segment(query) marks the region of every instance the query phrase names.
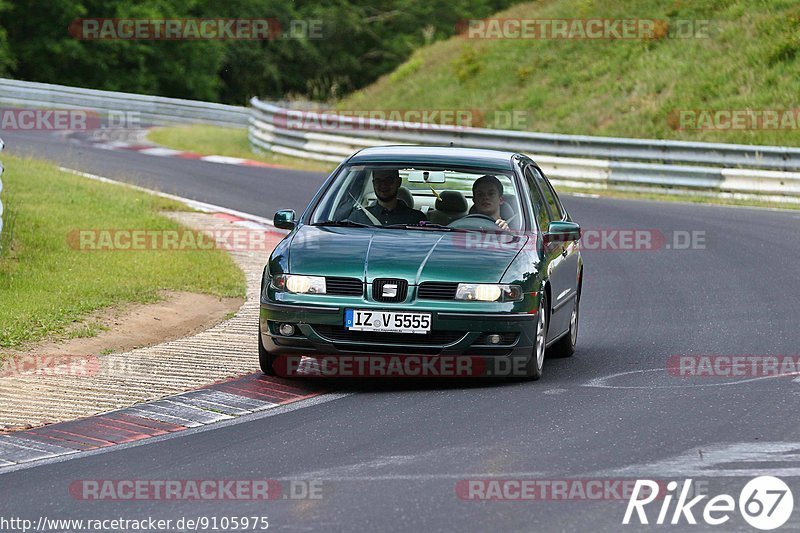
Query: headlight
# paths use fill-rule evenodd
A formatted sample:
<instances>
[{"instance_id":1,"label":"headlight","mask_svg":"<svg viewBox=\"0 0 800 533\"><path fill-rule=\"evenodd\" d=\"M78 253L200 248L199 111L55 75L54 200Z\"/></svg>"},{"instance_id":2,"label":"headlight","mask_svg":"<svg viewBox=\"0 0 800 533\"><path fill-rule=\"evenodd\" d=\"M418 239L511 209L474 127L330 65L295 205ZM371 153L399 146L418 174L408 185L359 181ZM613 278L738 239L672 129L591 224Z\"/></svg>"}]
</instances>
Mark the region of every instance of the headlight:
<instances>
[{"instance_id":1,"label":"headlight","mask_svg":"<svg viewBox=\"0 0 800 533\"><path fill-rule=\"evenodd\" d=\"M326 294L326 289L325 278L320 276L307 276L299 275L281 274L275 276L272 280L273 287L280 291L285 291L293 293L306 294Z\"/></svg>"},{"instance_id":2,"label":"headlight","mask_svg":"<svg viewBox=\"0 0 800 533\"><path fill-rule=\"evenodd\" d=\"M523 293L520 287L516 285L502 284L478 284L460 283L457 288L456 295L456 300L489 301L517 301L522 300Z\"/></svg>"}]
</instances>

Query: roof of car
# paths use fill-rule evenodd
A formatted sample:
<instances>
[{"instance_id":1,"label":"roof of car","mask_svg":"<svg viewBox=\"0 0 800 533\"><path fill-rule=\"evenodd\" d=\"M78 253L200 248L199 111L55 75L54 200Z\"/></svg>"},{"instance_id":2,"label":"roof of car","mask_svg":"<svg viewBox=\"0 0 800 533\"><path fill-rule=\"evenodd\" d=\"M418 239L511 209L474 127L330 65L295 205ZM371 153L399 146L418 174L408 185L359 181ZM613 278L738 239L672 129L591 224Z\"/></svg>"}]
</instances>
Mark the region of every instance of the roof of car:
<instances>
[{"instance_id":1,"label":"roof of car","mask_svg":"<svg viewBox=\"0 0 800 533\"><path fill-rule=\"evenodd\" d=\"M480 167L507 170L512 170L512 157L517 154L512 152L482 149L403 145L383 146L366 148L356 153L350 158L349 163L366 163L451 164L455 166Z\"/></svg>"}]
</instances>

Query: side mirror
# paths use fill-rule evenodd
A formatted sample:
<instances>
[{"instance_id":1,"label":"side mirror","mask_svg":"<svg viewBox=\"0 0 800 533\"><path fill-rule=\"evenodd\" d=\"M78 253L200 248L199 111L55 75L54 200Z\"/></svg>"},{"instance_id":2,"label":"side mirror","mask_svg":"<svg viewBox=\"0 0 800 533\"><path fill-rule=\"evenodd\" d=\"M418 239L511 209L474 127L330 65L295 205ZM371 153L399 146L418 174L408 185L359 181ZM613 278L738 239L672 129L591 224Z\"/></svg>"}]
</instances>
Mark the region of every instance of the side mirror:
<instances>
[{"instance_id":1,"label":"side mirror","mask_svg":"<svg viewBox=\"0 0 800 533\"><path fill-rule=\"evenodd\" d=\"M295 218L295 211L290 209L285 210L280 210L275 213L273 220L274 225L276 228L290 230L294 229L296 225Z\"/></svg>"},{"instance_id":2,"label":"side mirror","mask_svg":"<svg viewBox=\"0 0 800 533\"><path fill-rule=\"evenodd\" d=\"M556 221L550 223L547 231L544 236L544 244L559 243L575 241L579 240L581 236L581 229L579 224L572 222Z\"/></svg>"}]
</instances>

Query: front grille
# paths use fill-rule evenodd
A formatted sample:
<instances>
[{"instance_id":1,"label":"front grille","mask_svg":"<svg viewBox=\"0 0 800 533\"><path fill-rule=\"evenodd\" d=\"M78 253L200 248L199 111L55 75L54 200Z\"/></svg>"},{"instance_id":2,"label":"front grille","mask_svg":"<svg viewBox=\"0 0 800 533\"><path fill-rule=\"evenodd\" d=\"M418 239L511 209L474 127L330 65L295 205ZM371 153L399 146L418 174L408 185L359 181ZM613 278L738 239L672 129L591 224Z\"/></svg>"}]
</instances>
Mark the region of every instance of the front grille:
<instances>
[{"instance_id":1,"label":"front grille","mask_svg":"<svg viewBox=\"0 0 800 533\"><path fill-rule=\"evenodd\" d=\"M425 282L419 285L418 294L418 298L423 299L446 300L451 300L455 299L458 283L442 282Z\"/></svg>"},{"instance_id":2,"label":"front grille","mask_svg":"<svg viewBox=\"0 0 800 533\"><path fill-rule=\"evenodd\" d=\"M385 302L389 303L396 302L403 302L406 298L408 287L408 282L403 279L382 278L373 280L373 300L380 302ZM384 290L393 292L394 296L384 296Z\"/></svg>"},{"instance_id":3,"label":"front grille","mask_svg":"<svg viewBox=\"0 0 800 533\"><path fill-rule=\"evenodd\" d=\"M356 278L342 277L329 277L331 276L325 278L326 286L326 293L334 295L357 296L363 296L363 284L362 280Z\"/></svg>"},{"instance_id":4,"label":"front grille","mask_svg":"<svg viewBox=\"0 0 800 533\"><path fill-rule=\"evenodd\" d=\"M382 344L421 345L443 346L454 343L466 336L466 332L450 331L432 331L426 334L398 333L355 331L346 329L342 326L317 325L311 327L322 337L335 342L360 342Z\"/></svg>"}]
</instances>

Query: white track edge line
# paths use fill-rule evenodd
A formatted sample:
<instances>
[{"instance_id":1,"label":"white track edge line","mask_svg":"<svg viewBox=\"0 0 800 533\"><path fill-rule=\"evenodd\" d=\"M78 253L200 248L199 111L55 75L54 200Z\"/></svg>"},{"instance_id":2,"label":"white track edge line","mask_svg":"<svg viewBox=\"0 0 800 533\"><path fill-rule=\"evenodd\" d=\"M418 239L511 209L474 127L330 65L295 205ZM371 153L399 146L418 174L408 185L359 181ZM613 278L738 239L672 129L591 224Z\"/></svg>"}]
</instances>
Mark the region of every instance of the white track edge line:
<instances>
[{"instance_id":1,"label":"white track edge line","mask_svg":"<svg viewBox=\"0 0 800 533\"><path fill-rule=\"evenodd\" d=\"M119 185L183 203L192 208L200 211L216 213L216 212L228 214L265 225L270 226L272 231L284 234L289 233L274 227L273 221L261 216L235 210L216 205L162 192L123 182L97 175L59 166L59 170L90 179L97 181Z\"/></svg>"}]
</instances>

